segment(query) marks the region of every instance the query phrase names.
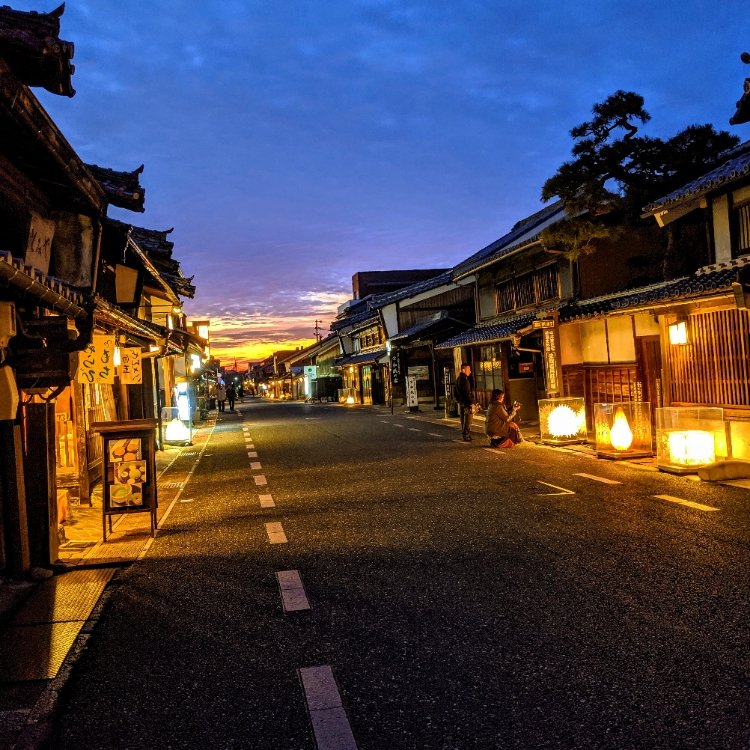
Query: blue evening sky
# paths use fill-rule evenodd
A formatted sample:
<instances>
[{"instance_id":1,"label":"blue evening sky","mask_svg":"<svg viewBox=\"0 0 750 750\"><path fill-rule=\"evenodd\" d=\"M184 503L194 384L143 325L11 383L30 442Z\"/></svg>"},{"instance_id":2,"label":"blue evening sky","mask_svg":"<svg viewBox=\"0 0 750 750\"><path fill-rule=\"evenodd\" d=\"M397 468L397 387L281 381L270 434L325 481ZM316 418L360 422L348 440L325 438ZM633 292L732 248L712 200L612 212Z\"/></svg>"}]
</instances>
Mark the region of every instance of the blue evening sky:
<instances>
[{"instance_id":1,"label":"blue evening sky","mask_svg":"<svg viewBox=\"0 0 750 750\"><path fill-rule=\"evenodd\" d=\"M146 214L110 210L115 217L157 230L174 226L175 255L198 288L196 299L185 306L190 315L212 317L214 342L227 355L244 358L287 345L311 338L316 317L328 325L339 302L351 296L351 277L354 271L451 266L501 236L516 221L540 208L540 186L570 154L569 128L589 118L592 105L620 88L642 94L653 120L642 132L667 137L688 125L709 122L747 139L750 129L727 125L750 67L739 62L740 52L750 48L750 9L746 1L534 0L198 0L67 0L60 36L75 43L74 99L36 93L83 160L123 171L145 163ZM50 11L58 4L55 0L5 0L16 9Z\"/></svg>"}]
</instances>

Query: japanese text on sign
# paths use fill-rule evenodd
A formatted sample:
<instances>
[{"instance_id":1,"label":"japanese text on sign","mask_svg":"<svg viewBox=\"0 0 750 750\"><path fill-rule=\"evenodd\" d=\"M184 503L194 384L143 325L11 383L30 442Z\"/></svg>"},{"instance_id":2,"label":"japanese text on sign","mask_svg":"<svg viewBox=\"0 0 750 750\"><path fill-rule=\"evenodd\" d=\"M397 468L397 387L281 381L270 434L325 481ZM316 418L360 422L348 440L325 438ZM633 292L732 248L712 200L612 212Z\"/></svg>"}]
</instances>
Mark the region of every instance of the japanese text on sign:
<instances>
[{"instance_id":1,"label":"japanese text on sign","mask_svg":"<svg viewBox=\"0 0 750 750\"><path fill-rule=\"evenodd\" d=\"M115 380L114 351L115 345L115 335L100 335L94 334L90 342L83 351L79 352L79 364L77 376L78 382L87 383L106 383L113 384Z\"/></svg>"},{"instance_id":2,"label":"japanese text on sign","mask_svg":"<svg viewBox=\"0 0 750 750\"><path fill-rule=\"evenodd\" d=\"M119 372L122 384L142 384L142 358L141 360L142 350L138 347L132 347L130 348L121 348L120 353L120 365Z\"/></svg>"}]
</instances>

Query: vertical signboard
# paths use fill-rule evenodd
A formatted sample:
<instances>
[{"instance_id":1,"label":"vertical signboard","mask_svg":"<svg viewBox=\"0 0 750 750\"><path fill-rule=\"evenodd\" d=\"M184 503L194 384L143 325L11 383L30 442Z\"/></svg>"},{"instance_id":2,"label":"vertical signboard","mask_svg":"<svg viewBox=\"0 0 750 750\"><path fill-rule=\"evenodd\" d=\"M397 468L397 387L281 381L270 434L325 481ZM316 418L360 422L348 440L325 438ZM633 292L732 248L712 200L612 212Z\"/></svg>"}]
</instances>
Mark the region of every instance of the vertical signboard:
<instances>
[{"instance_id":1,"label":"vertical signboard","mask_svg":"<svg viewBox=\"0 0 750 750\"><path fill-rule=\"evenodd\" d=\"M44 218L32 211L24 260L25 264L34 267L46 275L49 271L52 244L55 228L55 222Z\"/></svg>"},{"instance_id":2,"label":"vertical signboard","mask_svg":"<svg viewBox=\"0 0 750 750\"><path fill-rule=\"evenodd\" d=\"M120 379L123 384L142 384L142 350L138 347L120 348Z\"/></svg>"},{"instance_id":3,"label":"vertical signboard","mask_svg":"<svg viewBox=\"0 0 750 750\"><path fill-rule=\"evenodd\" d=\"M406 378L407 389L407 405L409 409L416 409L418 405L417 378L411 375Z\"/></svg>"},{"instance_id":4,"label":"vertical signboard","mask_svg":"<svg viewBox=\"0 0 750 750\"><path fill-rule=\"evenodd\" d=\"M79 352L79 365L77 375L78 382L85 383L100 383L115 384L115 369L114 360L115 338L114 334L94 334L91 341L83 351Z\"/></svg>"}]
</instances>

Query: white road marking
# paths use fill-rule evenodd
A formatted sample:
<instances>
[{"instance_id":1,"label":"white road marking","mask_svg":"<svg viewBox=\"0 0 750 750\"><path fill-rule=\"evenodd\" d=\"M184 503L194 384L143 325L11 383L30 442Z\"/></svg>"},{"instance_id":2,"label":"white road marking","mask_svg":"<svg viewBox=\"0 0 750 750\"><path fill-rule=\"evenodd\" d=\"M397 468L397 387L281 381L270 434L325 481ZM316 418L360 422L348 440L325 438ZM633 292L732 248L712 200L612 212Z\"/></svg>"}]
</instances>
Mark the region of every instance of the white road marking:
<instances>
[{"instance_id":1,"label":"white road marking","mask_svg":"<svg viewBox=\"0 0 750 750\"><path fill-rule=\"evenodd\" d=\"M310 609L310 605L305 592L300 576L299 571L295 570L289 571L281 571L276 573L280 589L282 601L282 605L285 612L301 611Z\"/></svg>"},{"instance_id":2,"label":"white road marking","mask_svg":"<svg viewBox=\"0 0 750 750\"><path fill-rule=\"evenodd\" d=\"M572 494L576 494L574 491L551 484L540 480L535 480L538 482L547 486L562 491L557 493L543 493L544 496L563 495Z\"/></svg>"},{"instance_id":3,"label":"white road marking","mask_svg":"<svg viewBox=\"0 0 750 750\"><path fill-rule=\"evenodd\" d=\"M357 747L330 665L299 669L299 673L308 708L318 750L357 750Z\"/></svg>"},{"instance_id":4,"label":"white road marking","mask_svg":"<svg viewBox=\"0 0 750 750\"><path fill-rule=\"evenodd\" d=\"M404 425L399 424L397 423L393 423L393 426L396 427L400 428L404 428Z\"/></svg>"},{"instance_id":5,"label":"white road marking","mask_svg":"<svg viewBox=\"0 0 750 750\"><path fill-rule=\"evenodd\" d=\"M258 453L255 451L248 451L247 454L249 458L258 458Z\"/></svg>"},{"instance_id":6,"label":"white road marking","mask_svg":"<svg viewBox=\"0 0 750 750\"><path fill-rule=\"evenodd\" d=\"M256 485L267 485L267 480L265 476L263 475L253 475L254 480Z\"/></svg>"},{"instance_id":7,"label":"white road marking","mask_svg":"<svg viewBox=\"0 0 750 750\"><path fill-rule=\"evenodd\" d=\"M622 482L598 476L585 473L577 473L573 475L607 484L620 484Z\"/></svg>"},{"instance_id":8,"label":"white road marking","mask_svg":"<svg viewBox=\"0 0 750 750\"><path fill-rule=\"evenodd\" d=\"M269 539L270 544L280 544L287 543L287 538L280 522L270 522L265 524L266 531Z\"/></svg>"},{"instance_id":9,"label":"white road marking","mask_svg":"<svg viewBox=\"0 0 750 750\"><path fill-rule=\"evenodd\" d=\"M426 433L430 436L437 437L443 437L443 435L436 433Z\"/></svg>"},{"instance_id":10,"label":"white road marking","mask_svg":"<svg viewBox=\"0 0 750 750\"><path fill-rule=\"evenodd\" d=\"M265 508L270 508L275 507L275 503L271 494L260 494L259 497L260 507Z\"/></svg>"},{"instance_id":11,"label":"white road marking","mask_svg":"<svg viewBox=\"0 0 750 750\"><path fill-rule=\"evenodd\" d=\"M261 462L257 461L252 461L250 465L251 470L262 470L262 467Z\"/></svg>"},{"instance_id":12,"label":"white road marking","mask_svg":"<svg viewBox=\"0 0 750 750\"><path fill-rule=\"evenodd\" d=\"M409 428L409 431L421 432L422 430L418 428Z\"/></svg>"},{"instance_id":13,"label":"white road marking","mask_svg":"<svg viewBox=\"0 0 750 750\"><path fill-rule=\"evenodd\" d=\"M386 420L380 420L380 422L386 424L390 424L390 422Z\"/></svg>"},{"instance_id":14,"label":"white road marking","mask_svg":"<svg viewBox=\"0 0 750 750\"><path fill-rule=\"evenodd\" d=\"M181 503L189 503L194 502L194 498L183 498L178 501Z\"/></svg>"},{"instance_id":15,"label":"white road marking","mask_svg":"<svg viewBox=\"0 0 750 750\"><path fill-rule=\"evenodd\" d=\"M721 510L718 508L697 503L673 496L667 495L654 495L655 498L666 500L666 501L703 511L710 512L715 512Z\"/></svg>"}]
</instances>

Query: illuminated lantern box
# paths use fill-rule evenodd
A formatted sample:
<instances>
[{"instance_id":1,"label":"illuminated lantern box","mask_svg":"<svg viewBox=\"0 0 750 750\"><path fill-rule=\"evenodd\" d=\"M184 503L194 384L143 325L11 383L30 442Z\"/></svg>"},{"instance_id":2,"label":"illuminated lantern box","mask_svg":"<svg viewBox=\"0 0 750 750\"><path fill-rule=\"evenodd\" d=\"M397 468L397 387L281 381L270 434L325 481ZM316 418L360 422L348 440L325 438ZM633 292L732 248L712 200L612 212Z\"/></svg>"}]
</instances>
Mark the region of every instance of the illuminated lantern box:
<instances>
[{"instance_id":1,"label":"illuminated lantern box","mask_svg":"<svg viewBox=\"0 0 750 750\"><path fill-rule=\"evenodd\" d=\"M650 404L646 402L627 402L618 404L595 404L595 415L596 450L599 457L614 459L624 459L652 455L652 434L650 414Z\"/></svg>"},{"instance_id":2,"label":"illuminated lantern box","mask_svg":"<svg viewBox=\"0 0 750 750\"><path fill-rule=\"evenodd\" d=\"M161 412L164 437L164 442L173 445L189 445L191 442L191 431L181 417L180 411L180 407L163 407Z\"/></svg>"},{"instance_id":3,"label":"illuminated lantern box","mask_svg":"<svg viewBox=\"0 0 750 750\"><path fill-rule=\"evenodd\" d=\"M725 424L723 418L723 409L718 407L667 407L656 409L657 466L661 470L673 473L692 473L699 467L714 463L718 460L727 458L727 444Z\"/></svg>"},{"instance_id":4,"label":"illuminated lantern box","mask_svg":"<svg viewBox=\"0 0 750 750\"><path fill-rule=\"evenodd\" d=\"M586 442L588 437L586 423L585 403L583 398L572 397L560 398L542 399L538 401L541 439L544 443L558 445Z\"/></svg>"}]
</instances>

